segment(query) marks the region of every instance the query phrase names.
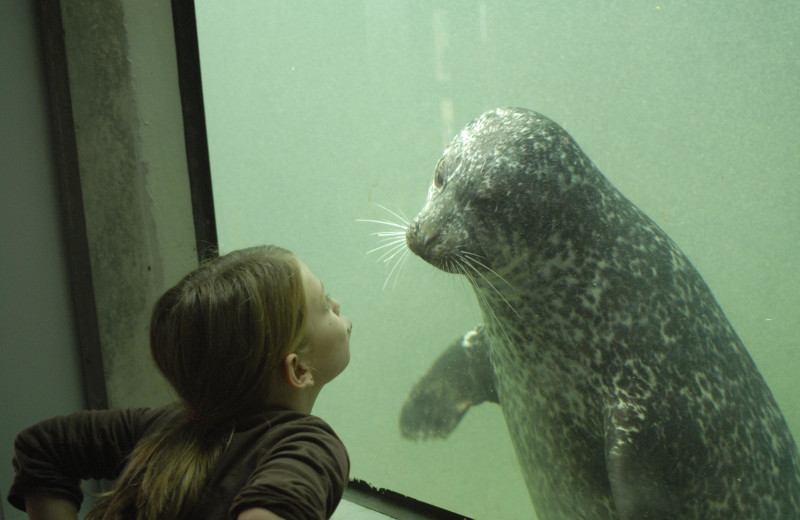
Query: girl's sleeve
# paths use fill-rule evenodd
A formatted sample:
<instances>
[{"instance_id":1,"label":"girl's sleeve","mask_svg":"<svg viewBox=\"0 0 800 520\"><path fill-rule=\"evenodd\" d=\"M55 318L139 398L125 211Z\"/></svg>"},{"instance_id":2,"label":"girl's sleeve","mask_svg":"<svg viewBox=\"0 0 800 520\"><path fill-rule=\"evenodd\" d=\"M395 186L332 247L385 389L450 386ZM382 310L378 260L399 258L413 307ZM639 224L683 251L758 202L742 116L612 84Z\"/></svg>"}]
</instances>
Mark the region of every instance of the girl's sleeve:
<instances>
[{"instance_id":1,"label":"girl's sleeve","mask_svg":"<svg viewBox=\"0 0 800 520\"><path fill-rule=\"evenodd\" d=\"M13 464L15 475L8 497L9 502L16 508L24 510L24 494L33 489L49 493L72 500L79 508L83 498L80 481L86 479L112 479L118 476L134 446L164 409L154 410L137 408L117 410L80 412L43 421L21 431L15 438Z\"/></svg>"},{"instance_id":2,"label":"girl's sleeve","mask_svg":"<svg viewBox=\"0 0 800 520\"><path fill-rule=\"evenodd\" d=\"M308 421L301 421L281 428L281 434L279 440L260 447L265 452L256 470L252 473L246 486L237 495L229 512L231 518L236 518L238 513L253 507L264 508L282 517L296 520L329 519L342 497L349 476L349 459L344 445L329 426L319 419L310 416Z\"/></svg>"}]
</instances>

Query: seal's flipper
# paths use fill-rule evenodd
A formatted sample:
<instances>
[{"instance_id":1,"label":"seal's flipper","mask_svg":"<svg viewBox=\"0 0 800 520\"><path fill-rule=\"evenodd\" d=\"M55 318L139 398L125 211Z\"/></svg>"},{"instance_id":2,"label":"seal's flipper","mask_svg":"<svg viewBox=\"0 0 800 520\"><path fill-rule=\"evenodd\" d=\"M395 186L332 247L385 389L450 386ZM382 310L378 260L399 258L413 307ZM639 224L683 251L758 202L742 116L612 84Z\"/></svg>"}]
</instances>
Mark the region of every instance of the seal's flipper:
<instances>
[{"instance_id":1,"label":"seal's flipper","mask_svg":"<svg viewBox=\"0 0 800 520\"><path fill-rule=\"evenodd\" d=\"M489 356L489 347L482 325L449 345L410 392L403 406L400 417L400 429L403 437L412 440L423 440L431 438L445 438L450 434L470 407L474 406L486 401L498 403L493 370Z\"/></svg>"}]
</instances>

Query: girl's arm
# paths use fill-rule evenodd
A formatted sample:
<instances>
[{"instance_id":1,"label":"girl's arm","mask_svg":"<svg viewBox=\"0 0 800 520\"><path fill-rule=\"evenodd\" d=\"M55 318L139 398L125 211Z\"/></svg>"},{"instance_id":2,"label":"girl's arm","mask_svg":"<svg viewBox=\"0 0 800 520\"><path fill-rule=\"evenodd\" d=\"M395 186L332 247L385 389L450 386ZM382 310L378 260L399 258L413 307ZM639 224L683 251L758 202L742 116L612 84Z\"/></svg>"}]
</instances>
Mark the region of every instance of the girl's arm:
<instances>
[{"instance_id":1,"label":"girl's arm","mask_svg":"<svg viewBox=\"0 0 800 520\"><path fill-rule=\"evenodd\" d=\"M25 494L25 504L29 520L76 520L78 511L76 504L71 500L49 493L32 491Z\"/></svg>"},{"instance_id":2,"label":"girl's arm","mask_svg":"<svg viewBox=\"0 0 800 520\"><path fill-rule=\"evenodd\" d=\"M278 516L267 510L262 508L252 508L241 512L238 516L236 520L286 520L282 517Z\"/></svg>"},{"instance_id":3,"label":"girl's arm","mask_svg":"<svg viewBox=\"0 0 800 520\"><path fill-rule=\"evenodd\" d=\"M47 494L69 500L79 506L84 498L79 483L84 479L115 479L127 456L141 437L154 422L166 414L168 410L126 409L127 410L86 411L46 420L31 426L20 432L15 439L13 463L15 474L7 500L18 509L24 509L28 493Z\"/></svg>"}]
</instances>

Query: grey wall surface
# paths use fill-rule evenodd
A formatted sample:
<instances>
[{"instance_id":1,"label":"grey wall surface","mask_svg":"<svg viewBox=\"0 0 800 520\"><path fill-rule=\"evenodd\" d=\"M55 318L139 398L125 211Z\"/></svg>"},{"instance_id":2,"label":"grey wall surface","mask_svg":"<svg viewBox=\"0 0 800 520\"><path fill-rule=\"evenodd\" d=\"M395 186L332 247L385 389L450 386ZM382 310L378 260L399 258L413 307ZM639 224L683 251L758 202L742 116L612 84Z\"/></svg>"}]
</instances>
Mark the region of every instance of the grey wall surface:
<instances>
[{"instance_id":1,"label":"grey wall surface","mask_svg":"<svg viewBox=\"0 0 800 520\"><path fill-rule=\"evenodd\" d=\"M193 224L189 192L170 5L166 3L125 1L83 1L62 2L62 12L88 237L109 403L113 407L162 404L171 398L165 382L157 375L149 355L147 334L152 304L165 288L196 265Z\"/></svg>"},{"instance_id":2,"label":"grey wall surface","mask_svg":"<svg viewBox=\"0 0 800 520\"><path fill-rule=\"evenodd\" d=\"M2 401L0 420L0 483L3 517L12 520L27 518L25 514L10 507L5 499L13 475L11 465L13 437L18 430L47 416L71 412L84 407L84 401L64 244L61 231L59 203L49 130L44 69L37 39L35 2L14 1L0 3L0 181L0 321L0 394Z\"/></svg>"}]
</instances>

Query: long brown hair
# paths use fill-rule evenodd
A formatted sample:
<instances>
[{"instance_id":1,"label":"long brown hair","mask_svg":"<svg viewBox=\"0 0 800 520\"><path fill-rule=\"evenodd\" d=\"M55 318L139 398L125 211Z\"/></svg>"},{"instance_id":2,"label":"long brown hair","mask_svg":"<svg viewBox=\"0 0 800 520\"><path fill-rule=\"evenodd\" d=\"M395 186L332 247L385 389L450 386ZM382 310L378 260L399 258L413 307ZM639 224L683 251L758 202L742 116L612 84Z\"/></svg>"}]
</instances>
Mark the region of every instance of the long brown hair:
<instances>
[{"instance_id":1,"label":"long brown hair","mask_svg":"<svg viewBox=\"0 0 800 520\"><path fill-rule=\"evenodd\" d=\"M302 347L305 325L305 297L297 258L289 251L273 246L261 246L233 252L205 263L186 276L159 299L153 310L150 331L151 352L157 366L178 394L187 418L140 441L131 454L127 464L112 490L104 495L87 516L87 520L108 520L134 517L140 520L185 519L199 503L207 479L225 447L225 438L231 436L234 420L262 409L267 398L271 381L285 356Z\"/></svg>"}]
</instances>

